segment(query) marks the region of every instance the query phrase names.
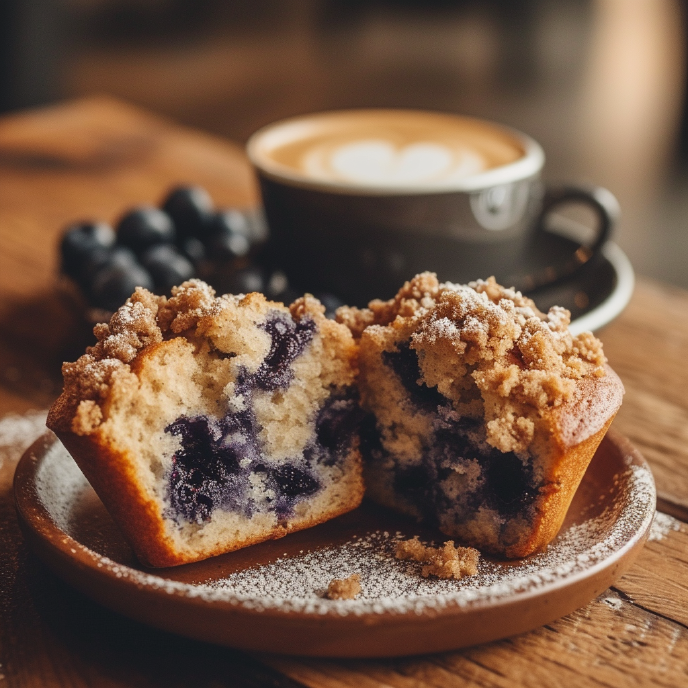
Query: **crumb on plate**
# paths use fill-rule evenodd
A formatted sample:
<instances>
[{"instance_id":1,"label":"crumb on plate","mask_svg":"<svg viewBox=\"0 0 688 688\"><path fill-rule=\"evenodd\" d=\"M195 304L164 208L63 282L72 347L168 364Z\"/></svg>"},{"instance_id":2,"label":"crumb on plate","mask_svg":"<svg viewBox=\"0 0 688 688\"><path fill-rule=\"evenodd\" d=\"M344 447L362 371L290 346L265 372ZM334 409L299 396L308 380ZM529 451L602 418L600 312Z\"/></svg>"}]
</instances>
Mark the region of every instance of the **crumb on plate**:
<instances>
[{"instance_id":1,"label":"crumb on plate","mask_svg":"<svg viewBox=\"0 0 688 688\"><path fill-rule=\"evenodd\" d=\"M333 579L328 586L326 597L332 600L345 600L354 599L361 591L360 576L357 572L344 579Z\"/></svg>"},{"instance_id":2,"label":"crumb on plate","mask_svg":"<svg viewBox=\"0 0 688 688\"><path fill-rule=\"evenodd\" d=\"M476 549L468 547L456 547L453 541L446 541L441 549L423 545L417 535L412 539L398 542L395 554L397 559L411 560L427 564L420 570L423 577L435 576L442 579L460 579L466 576L475 575L478 571L478 564L480 553Z\"/></svg>"}]
</instances>

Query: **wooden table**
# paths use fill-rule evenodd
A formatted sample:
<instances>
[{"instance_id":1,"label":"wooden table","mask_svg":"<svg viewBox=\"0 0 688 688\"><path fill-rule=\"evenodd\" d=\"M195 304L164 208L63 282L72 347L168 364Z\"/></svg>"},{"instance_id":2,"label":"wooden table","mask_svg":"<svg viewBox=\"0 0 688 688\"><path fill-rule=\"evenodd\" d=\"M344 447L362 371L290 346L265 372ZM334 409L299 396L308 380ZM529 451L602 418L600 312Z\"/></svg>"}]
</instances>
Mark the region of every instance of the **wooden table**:
<instances>
[{"instance_id":1,"label":"wooden table","mask_svg":"<svg viewBox=\"0 0 688 688\"><path fill-rule=\"evenodd\" d=\"M636 564L615 586L574 614L521 636L457 652L426 657L377 661L337 661L255 656L185 640L140 625L102 609L56 579L25 547L16 521L11 490L14 461L7 457L0 471L0 687L51 686L361 686L571 686L688 685L688 491L688 293L642 279L625 314L601 333L609 360L626 384L627 396L614 426L634 442L653 466L660 497L659 508L680 520L666 519L664 535L648 543ZM157 202L172 183L186 181L205 185L219 205L249 206L257 198L248 167L238 147L176 125L112 100L100 97L0 119L0 414L47 407L60 391L59 362L79 355L89 333L67 300L56 289L56 243L62 226L72 219L93 217L111 220L133 203Z\"/></svg>"}]
</instances>

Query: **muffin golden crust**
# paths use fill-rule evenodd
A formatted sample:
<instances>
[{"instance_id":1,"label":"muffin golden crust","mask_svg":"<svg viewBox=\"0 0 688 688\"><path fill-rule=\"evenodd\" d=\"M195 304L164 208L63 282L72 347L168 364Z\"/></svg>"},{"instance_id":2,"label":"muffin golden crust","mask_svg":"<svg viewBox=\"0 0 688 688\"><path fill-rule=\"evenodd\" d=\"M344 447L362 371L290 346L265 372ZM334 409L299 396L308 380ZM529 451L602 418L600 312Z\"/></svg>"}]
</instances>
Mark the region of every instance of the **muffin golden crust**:
<instances>
[{"instance_id":1,"label":"muffin golden crust","mask_svg":"<svg viewBox=\"0 0 688 688\"><path fill-rule=\"evenodd\" d=\"M158 297L141 288L110 319L93 330L99 342L77 361L63 365L65 389L49 413L48 424L67 447L145 564L166 566L190 562L314 525L358 506L363 494L358 440L357 345L347 328L326 318L321 303L308 295L287 307L267 300L260 294L218 296L202 281L192 280L174 289L171 298Z\"/></svg>"},{"instance_id":2,"label":"muffin golden crust","mask_svg":"<svg viewBox=\"0 0 688 688\"><path fill-rule=\"evenodd\" d=\"M493 278L464 285L440 284L433 273L423 273L404 285L395 298L386 302L372 301L367 309L341 308L337 320L347 325L360 342L360 390L363 407L370 413L362 439L369 494L383 504L434 523L444 532L484 551L520 558L546 545L558 532L575 490L621 402L624 387L606 363L601 344L590 332L573 337L568 330L570 312L556 307L542 314L530 299L497 284Z\"/></svg>"}]
</instances>

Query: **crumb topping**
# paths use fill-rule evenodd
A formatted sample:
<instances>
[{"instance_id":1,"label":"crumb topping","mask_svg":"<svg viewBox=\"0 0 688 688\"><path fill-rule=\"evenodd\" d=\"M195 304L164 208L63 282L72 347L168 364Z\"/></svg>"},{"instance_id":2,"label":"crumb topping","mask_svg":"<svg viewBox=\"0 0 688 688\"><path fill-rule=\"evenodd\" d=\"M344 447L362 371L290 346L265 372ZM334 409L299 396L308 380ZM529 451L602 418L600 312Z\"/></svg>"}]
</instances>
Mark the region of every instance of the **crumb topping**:
<instances>
[{"instance_id":1,"label":"crumb topping","mask_svg":"<svg viewBox=\"0 0 688 688\"><path fill-rule=\"evenodd\" d=\"M357 572L344 579L332 579L328 585L326 597L331 600L349 600L354 599L361 593L360 576Z\"/></svg>"},{"instance_id":2,"label":"crumb topping","mask_svg":"<svg viewBox=\"0 0 688 688\"><path fill-rule=\"evenodd\" d=\"M431 576L443 579L458 579L477 574L480 554L476 549L468 547L456 547L453 541L446 541L441 549L423 545L417 536L409 540L399 541L396 546L395 557L402 560L411 560L426 564L421 569L422 576L426 578Z\"/></svg>"},{"instance_id":3,"label":"crumb topping","mask_svg":"<svg viewBox=\"0 0 688 688\"><path fill-rule=\"evenodd\" d=\"M97 324L93 331L99 342L87 351L97 360L106 358L117 359L124 363L129 363L135 358L139 349L163 341L162 331L156 319L159 303L154 301L155 297L141 288L137 288L136 292L126 304L113 314L109 324Z\"/></svg>"},{"instance_id":4,"label":"crumb topping","mask_svg":"<svg viewBox=\"0 0 688 688\"><path fill-rule=\"evenodd\" d=\"M434 388L451 401L459 415L485 419L488 443L501 451L525 452L533 439L538 418L573 398L578 382L585 378L604 377L606 361L601 342L588 332L575 337L569 332L570 314L565 308L553 307L545 314L538 310L533 301L512 289L502 287L492 278L463 285L439 283L434 273L423 273L405 284L393 300L374 301L365 309L343 307L337 311L338 320L347 325L362 342L379 351L394 351L399 343L408 342L417 355L421 376L418 382Z\"/></svg>"},{"instance_id":5,"label":"crumb topping","mask_svg":"<svg viewBox=\"0 0 688 688\"><path fill-rule=\"evenodd\" d=\"M204 282L195 279L184 283L180 286L172 288L172 297L168 299L163 299L158 320L161 327L164 331L169 330L175 334L179 334L196 326L199 320L211 310L215 304L215 290Z\"/></svg>"},{"instance_id":6,"label":"crumb topping","mask_svg":"<svg viewBox=\"0 0 688 688\"><path fill-rule=\"evenodd\" d=\"M112 316L109 323L98 324L93 328L97 343L75 362L63 364L64 391L59 404L61 424L80 435L90 434L100 425L106 414L104 403L115 381L135 383L136 378L132 367L142 350L178 336L184 337L196 346L235 357L234 367L243 365L251 372L269 348L269 336L259 329L246 324L243 314L249 314L251 322L261 322L270 309L281 310L298 321L305 317L312 317L327 326L342 327L325 319L324 308L317 299L307 296L295 301L290 311L281 304L270 302L261 294L215 296L214 289L200 280L192 279L172 289L172 297L158 296L140 287Z\"/></svg>"}]
</instances>

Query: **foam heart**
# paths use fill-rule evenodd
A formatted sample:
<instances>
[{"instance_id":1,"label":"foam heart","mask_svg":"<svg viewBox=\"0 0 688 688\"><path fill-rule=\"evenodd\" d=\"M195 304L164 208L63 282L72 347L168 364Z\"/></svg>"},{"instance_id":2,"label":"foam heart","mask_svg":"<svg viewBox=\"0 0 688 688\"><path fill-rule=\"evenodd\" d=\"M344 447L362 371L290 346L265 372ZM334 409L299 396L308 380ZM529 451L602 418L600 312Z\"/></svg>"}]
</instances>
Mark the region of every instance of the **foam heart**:
<instances>
[{"instance_id":1,"label":"foam heart","mask_svg":"<svg viewBox=\"0 0 688 688\"><path fill-rule=\"evenodd\" d=\"M374 183L412 183L442 176L450 171L454 163L454 156L449 148L433 143L419 142L399 148L384 140L367 140L344 145L335 150L331 156L330 165L335 172L346 180Z\"/></svg>"}]
</instances>

